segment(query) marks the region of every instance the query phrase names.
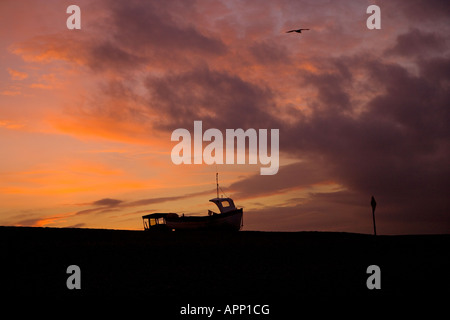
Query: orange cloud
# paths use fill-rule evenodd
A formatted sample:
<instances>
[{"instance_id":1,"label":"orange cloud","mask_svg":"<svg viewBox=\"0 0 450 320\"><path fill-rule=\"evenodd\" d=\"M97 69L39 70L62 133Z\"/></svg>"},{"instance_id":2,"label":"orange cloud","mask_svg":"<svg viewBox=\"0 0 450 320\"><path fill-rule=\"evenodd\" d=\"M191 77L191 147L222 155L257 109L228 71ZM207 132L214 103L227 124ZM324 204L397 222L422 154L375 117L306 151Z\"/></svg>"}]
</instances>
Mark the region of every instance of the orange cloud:
<instances>
[{"instance_id":1,"label":"orange cloud","mask_svg":"<svg viewBox=\"0 0 450 320\"><path fill-rule=\"evenodd\" d=\"M38 36L15 44L10 47L11 52L22 57L26 62L35 62L48 63L55 60L59 60L72 61L82 65L82 58L85 51L83 44L85 42L74 34L68 35L58 34Z\"/></svg>"},{"instance_id":2,"label":"orange cloud","mask_svg":"<svg viewBox=\"0 0 450 320\"><path fill-rule=\"evenodd\" d=\"M20 91L16 91L6 90L1 92L0 93L1 95L10 96L17 96L21 94L21 92Z\"/></svg>"},{"instance_id":3,"label":"orange cloud","mask_svg":"<svg viewBox=\"0 0 450 320\"><path fill-rule=\"evenodd\" d=\"M59 131L68 134L80 137L96 137L116 141L143 144L161 145L166 144L159 139L160 133L153 132L151 128L144 126L140 127L135 123L118 120L120 119L103 118L99 116L93 117L84 117L82 114L77 116L70 117L60 117L52 116L50 119L50 123Z\"/></svg>"},{"instance_id":4,"label":"orange cloud","mask_svg":"<svg viewBox=\"0 0 450 320\"><path fill-rule=\"evenodd\" d=\"M32 88L36 88L48 90L54 88L51 85L39 83L34 83L29 86Z\"/></svg>"},{"instance_id":5,"label":"orange cloud","mask_svg":"<svg viewBox=\"0 0 450 320\"><path fill-rule=\"evenodd\" d=\"M22 80L28 78L28 74L24 72L22 72L8 68L8 71L11 76L12 80Z\"/></svg>"},{"instance_id":6,"label":"orange cloud","mask_svg":"<svg viewBox=\"0 0 450 320\"><path fill-rule=\"evenodd\" d=\"M46 227L46 226L58 223L59 224L66 222L68 218L72 217L77 213L73 212L69 212L67 213L57 214L49 216L41 219L37 219L32 226L35 227Z\"/></svg>"},{"instance_id":7,"label":"orange cloud","mask_svg":"<svg viewBox=\"0 0 450 320\"><path fill-rule=\"evenodd\" d=\"M7 120L0 120L0 128L2 127L8 129L19 129L24 127L24 125L22 124L17 123Z\"/></svg>"}]
</instances>

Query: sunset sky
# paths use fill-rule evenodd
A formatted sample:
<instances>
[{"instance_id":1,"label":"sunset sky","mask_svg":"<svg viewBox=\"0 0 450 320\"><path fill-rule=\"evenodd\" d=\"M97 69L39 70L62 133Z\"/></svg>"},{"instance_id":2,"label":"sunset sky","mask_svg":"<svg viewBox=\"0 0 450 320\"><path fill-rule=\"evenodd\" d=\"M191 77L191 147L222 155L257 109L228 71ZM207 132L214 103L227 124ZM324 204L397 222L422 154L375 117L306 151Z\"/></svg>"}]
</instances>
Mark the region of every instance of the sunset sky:
<instances>
[{"instance_id":1,"label":"sunset sky","mask_svg":"<svg viewBox=\"0 0 450 320\"><path fill-rule=\"evenodd\" d=\"M447 0L377 1L276 0L270 1L218 0L121 1L2 0L0 8L0 225L132 229L142 229L142 215L153 212L176 212L188 214L206 214L209 199L215 197L215 173L218 169L222 190L244 209L244 230L281 231L336 231L372 233L371 195L377 200L377 233L383 234L450 233L450 6ZM234 129L280 129L280 169L276 175L260 175L260 165L174 165L171 160L171 133L178 128L185 128L192 132L194 120L203 120L203 128ZM68 30L66 9L71 3L81 7L81 30ZM376 3L381 9L381 30L368 30L366 7ZM284 32L302 27L312 29L301 34Z\"/></svg>"}]
</instances>

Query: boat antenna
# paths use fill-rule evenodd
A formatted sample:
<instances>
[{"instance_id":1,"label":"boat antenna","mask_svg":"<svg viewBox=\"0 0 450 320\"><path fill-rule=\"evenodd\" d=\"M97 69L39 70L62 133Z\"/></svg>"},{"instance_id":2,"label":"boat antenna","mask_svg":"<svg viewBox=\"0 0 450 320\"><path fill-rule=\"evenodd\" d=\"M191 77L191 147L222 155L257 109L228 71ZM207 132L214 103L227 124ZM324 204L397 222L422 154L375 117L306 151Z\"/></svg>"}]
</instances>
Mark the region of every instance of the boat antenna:
<instances>
[{"instance_id":1,"label":"boat antenna","mask_svg":"<svg viewBox=\"0 0 450 320\"><path fill-rule=\"evenodd\" d=\"M217 198L219 198L219 188L220 190L225 197L229 197L227 195L219 185L218 179L218 175L217 164L216 167L216 186Z\"/></svg>"},{"instance_id":2,"label":"boat antenna","mask_svg":"<svg viewBox=\"0 0 450 320\"><path fill-rule=\"evenodd\" d=\"M216 184L217 198L219 198L219 190L218 177L218 173L216 170Z\"/></svg>"}]
</instances>

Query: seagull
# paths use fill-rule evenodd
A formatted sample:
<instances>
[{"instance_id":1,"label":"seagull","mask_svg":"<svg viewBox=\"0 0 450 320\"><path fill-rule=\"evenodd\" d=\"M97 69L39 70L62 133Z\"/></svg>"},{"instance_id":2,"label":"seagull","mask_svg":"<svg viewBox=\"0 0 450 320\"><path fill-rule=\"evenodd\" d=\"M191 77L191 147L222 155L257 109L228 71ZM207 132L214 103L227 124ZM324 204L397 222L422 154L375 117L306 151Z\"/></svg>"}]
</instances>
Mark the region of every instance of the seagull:
<instances>
[{"instance_id":1,"label":"seagull","mask_svg":"<svg viewBox=\"0 0 450 320\"><path fill-rule=\"evenodd\" d=\"M296 32L297 33L301 33L303 29L304 30L311 30L309 29L299 28L301 29L292 30L285 32L287 33Z\"/></svg>"}]
</instances>

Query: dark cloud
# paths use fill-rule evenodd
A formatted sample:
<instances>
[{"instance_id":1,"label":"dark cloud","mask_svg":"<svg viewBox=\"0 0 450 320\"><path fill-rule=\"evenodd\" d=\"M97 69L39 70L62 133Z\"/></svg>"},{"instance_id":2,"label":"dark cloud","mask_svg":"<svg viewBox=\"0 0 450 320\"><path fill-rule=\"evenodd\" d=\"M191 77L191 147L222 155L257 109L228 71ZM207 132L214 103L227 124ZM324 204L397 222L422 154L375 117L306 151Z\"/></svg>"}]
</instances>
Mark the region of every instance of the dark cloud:
<instances>
[{"instance_id":1,"label":"dark cloud","mask_svg":"<svg viewBox=\"0 0 450 320\"><path fill-rule=\"evenodd\" d=\"M24 226L33 226L37 224L38 222L42 220L42 218L36 218L32 219L26 219L15 222L15 225Z\"/></svg>"},{"instance_id":2,"label":"dark cloud","mask_svg":"<svg viewBox=\"0 0 450 320\"><path fill-rule=\"evenodd\" d=\"M98 200L93 202L92 205L99 206L116 206L122 203L124 201L120 200L108 198L106 198L104 199Z\"/></svg>"},{"instance_id":3,"label":"dark cloud","mask_svg":"<svg viewBox=\"0 0 450 320\"><path fill-rule=\"evenodd\" d=\"M193 120L203 120L204 126L222 129L229 128L231 122L235 128L264 128L273 127L274 121L270 113L275 107L273 93L269 88L246 81L236 75L221 71L212 70L204 65L183 73L169 74L164 77L149 77L146 82L150 95L148 102L148 107L159 112L165 123L161 122L160 128L173 130L179 127L193 127Z\"/></svg>"},{"instance_id":4,"label":"dark cloud","mask_svg":"<svg viewBox=\"0 0 450 320\"><path fill-rule=\"evenodd\" d=\"M220 55L226 52L226 47L222 41L215 36L214 37L206 35L196 28L190 17L195 16L195 2L191 1L176 1L153 2L131 1L117 1L110 3L111 13L111 25L115 26L113 36L115 43L134 51L144 56L163 58L165 54L168 57L181 57L187 52L194 52L204 54Z\"/></svg>"},{"instance_id":5,"label":"dark cloud","mask_svg":"<svg viewBox=\"0 0 450 320\"><path fill-rule=\"evenodd\" d=\"M193 197L206 195L212 192L208 190L204 191L176 196L164 197L160 197L141 199L129 201L125 201L108 198L101 199L93 202L89 205L97 206L94 208L86 209L77 212L76 215L95 214L112 212L119 211L127 208L143 206L156 204L170 201L174 201Z\"/></svg>"},{"instance_id":6,"label":"dark cloud","mask_svg":"<svg viewBox=\"0 0 450 320\"><path fill-rule=\"evenodd\" d=\"M250 177L236 182L227 187L228 191L233 193L233 197L237 199L246 199L254 197L268 196L294 189L304 188L319 183L326 182L329 178L326 168L326 163L322 163L319 161L312 161L310 159L297 163L291 164L281 167L276 175L268 177L269 176L255 175Z\"/></svg>"},{"instance_id":7,"label":"dark cloud","mask_svg":"<svg viewBox=\"0 0 450 320\"><path fill-rule=\"evenodd\" d=\"M347 89L350 85L352 80L352 75L349 71L347 66L343 65L339 60L336 59L334 67L335 68L334 72L327 72L318 74L314 73L305 73L303 77L303 84L314 87L318 92L319 97L321 104L314 105L315 111L317 113L323 111L330 113L331 112L341 112L350 108L351 108L350 95Z\"/></svg>"},{"instance_id":8,"label":"dark cloud","mask_svg":"<svg viewBox=\"0 0 450 320\"><path fill-rule=\"evenodd\" d=\"M315 90L316 97L309 105L308 113L298 112L292 124L285 123L280 128L280 150L291 155L296 155L304 161L279 168L279 173L266 182L264 177L256 175L234 183L228 186L236 196L247 199L291 191L325 181L331 181L346 188L345 192L311 194L309 199L294 198L283 207L268 207L248 214L251 226L263 226L276 216L278 222L289 230L302 229L312 221L317 225L334 230L333 223L337 226L364 224L367 217L359 217L370 209L370 196L374 195L379 203L380 227L385 233L431 232L448 232L450 228L450 203L447 194L450 189L450 168L447 163L450 158L450 85L450 58L445 54L449 44L440 34L411 29L408 33L398 36L395 45L388 50L391 55L400 55L408 60L407 64L396 63L391 60L367 55L340 56L321 60L322 68L315 72L302 71L298 73L298 83ZM271 126L280 125L276 120L272 120ZM369 228L362 232L370 232L370 223L363 228ZM359 93L356 88L367 88Z\"/></svg>"},{"instance_id":9,"label":"dark cloud","mask_svg":"<svg viewBox=\"0 0 450 320\"><path fill-rule=\"evenodd\" d=\"M233 183L229 187L237 198L247 199L295 190L327 181L343 186L347 191L311 195L308 201L292 199L286 208L266 207L258 213L260 218L277 216L277 221L297 230L306 224L331 229L360 224L369 233L371 226L365 215L371 194L376 196L379 205L381 229L392 232L416 228L419 223L423 225L423 232L444 232L450 230L449 203L447 193L450 188L450 170L448 164L450 157L450 112L448 107L450 100L449 76L450 58L444 54L448 49L448 36L438 28L421 28L420 21L414 27L396 37L394 45L384 50L388 59L367 54L337 55L332 58L314 57L309 59L318 67L316 71L298 70L298 86L315 91L315 99L308 103L308 113L298 112L292 114L290 124L282 122L272 115L280 93L272 86L252 82L236 72L216 70L210 64L189 61L188 68L175 68L161 75L147 77L145 83L148 94L146 105L153 112L157 111L161 120L155 127L169 131L179 127L191 128L194 120L203 120L205 127L230 128L280 128L280 151L301 157L301 162L282 167L278 174L269 178L258 175ZM226 48L220 39L205 35L197 28L176 16L166 5L158 4L143 7L139 4L125 5L121 2L113 6L112 17L116 25L120 25L113 35L115 46L129 50L138 49L150 59L163 55L172 58L180 52L196 52L204 57L225 54ZM433 5L418 0L406 3L381 4L383 12L396 8L410 20L417 19L429 20L434 14L437 18L435 26L439 26L450 6L442 1L433 1ZM255 65L274 65L290 61L287 48L275 42L259 39L248 44L248 51L255 60ZM121 204L123 207L145 205L181 199L185 196L143 199ZM175 11L183 7L187 16L195 15L195 4L188 8L176 1ZM406 64L394 63L392 58L401 57ZM131 16L136 23L129 23Z\"/></svg>"},{"instance_id":10,"label":"dark cloud","mask_svg":"<svg viewBox=\"0 0 450 320\"><path fill-rule=\"evenodd\" d=\"M149 60L144 56L140 56L133 53L128 50L122 48L117 44L110 41L104 41L106 42L92 43L90 49L89 54L87 57L87 64L92 70L97 72L111 70L111 69L128 71L143 67L141 66Z\"/></svg>"},{"instance_id":11,"label":"dark cloud","mask_svg":"<svg viewBox=\"0 0 450 320\"><path fill-rule=\"evenodd\" d=\"M365 233L372 233L372 218L369 203L370 201L356 193L348 191L337 191L339 192L309 194L308 199L298 199L301 201L293 201L290 206L276 207L278 206L267 206L261 209L253 210L249 210L245 212L245 230L252 230L277 231L347 231Z\"/></svg>"},{"instance_id":12,"label":"dark cloud","mask_svg":"<svg viewBox=\"0 0 450 320\"><path fill-rule=\"evenodd\" d=\"M416 224L427 220L427 232L439 231L444 232L450 228L449 203L446 193L450 190L450 170L447 163L450 158L450 146L449 113L450 91L447 73L435 71L440 67L448 68L449 59L424 59L417 63L421 73L416 75L399 65L355 56L354 58L345 57L334 61L339 63L333 70L304 76L304 80L317 90L317 98L311 115L300 120L294 125L284 127L281 150L306 157L307 162L296 165L295 173L289 175L302 186L302 175L307 183L311 183L311 172L316 181L327 178L345 187L355 195L365 199L373 194L382 200L385 212L391 213L385 220L393 221L398 229L402 223ZM377 94L365 104L363 111L357 111L349 97L349 84L356 85L347 74L365 74L378 88ZM233 185L252 186L252 194L273 192L283 187L276 183L265 185L251 182L261 178L253 177ZM291 168L286 167L279 170L280 177ZM286 180L286 187L294 187L292 179ZM312 201L319 201L320 197L314 197ZM299 205L298 212L303 212ZM320 165L315 167L317 161Z\"/></svg>"},{"instance_id":13,"label":"dark cloud","mask_svg":"<svg viewBox=\"0 0 450 320\"><path fill-rule=\"evenodd\" d=\"M275 64L280 63L285 64L290 63L290 57L289 52L287 47L279 44L272 41L258 41L254 43L249 47L250 52L256 60L258 64Z\"/></svg>"},{"instance_id":14,"label":"dark cloud","mask_svg":"<svg viewBox=\"0 0 450 320\"><path fill-rule=\"evenodd\" d=\"M407 33L399 35L397 38L396 44L390 49L386 50L386 54L394 54L402 56L417 56L435 52L440 53L446 47L445 42L445 38L434 32L430 32L422 31L416 28L412 28Z\"/></svg>"},{"instance_id":15,"label":"dark cloud","mask_svg":"<svg viewBox=\"0 0 450 320\"><path fill-rule=\"evenodd\" d=\"M443 21L447 24L450 13L450 6L447 0L423 0L399 1L381 0L378 5L386 12L395 13L394 17L402 14L409 18L413 23L419 25L430 21L434 23Z\"/></svg>"},{"instance_id":16,"label":"dark cloud","mask_svg":"<svg viewBox=\"0 0 450 320\"><path fill-rule=\"evenodd\" d=\"M229 187L237 198L249 199L298 189L326 181L332 181L346 188L346 192L312 195L307 203L296 203L294 198L287 208L267 207L260 212L261 216L273 214L295 229L301 228L301 224L294 226L295 217L303 216L325 226L352 224L356 221L367 221L355 217L369 207L370 196L374 194L379 203L380 217L385 222L384 231L406 230L405 224L422 224L425 232L450 230L449 203L446 193L450 188L450 170L447 163L450 156L449 103L450 99L449 78L450 59L439 53L447 51L446 37L439 33L413 28L397 37L395 44L384 52L390 56L402 56L415 70L390 60L365 54L349 56L343 55L332 58L313 58L319 71L299 71L297 80L300 86L316 91L315 99L309 103L309 113L295 112L290 124L281 122L270 112L277 109L276 99L279 94L274 88L244 79L236 73L215 70L206 64L198 64L185 71L170 71L161 76L148 76L145 85L148 92L147 108L159 112L161 122L156 126L166 131L180 127L191 128L194 120L203 120L205 127L229 128L231 122L235 128L280 128L281 151L300 157L304 161L281 168L278 174L269 178L258 175L233 183ZM249 45L249 51L259 64L278 63L289 58L285 51L266 41L257 41ZM136 200L136 205L156 203L160 201L179 200L180 196L166 198ZM360 87L367 90L367 97L360 98L365 92L359 92ZM414 13L417 7L415 2L408 14ZM158 40L158 34L151 36Z\"/></svg>"},{"instance_id":17,"label":"dark cloud","mask_svg":"<svg viewBox=\"0 0 450 320\"><path fill-rule=\"evenodd\" d=\"M130 70L139 70L145 65L160 66L189 64L189 53L195 53L204 57L224 54L227 50L226 45L216 36L206 35L196 28L194 24L188 21L190 16L196 14L194 2L173 0L161 2L123 1L107 2L109 10L104 20L100 23L103 28L107 28L110 34L107 38L99 40L95 39L88 45L87 58L87 64L95 71L106 71L115 70L119 72L130 72Z\"/></svg>"},{"instance_id":18,"label":"dark cloud","mask_svg":"<svg viewBox=\"0 0 450 320\"><path fill-rule=\"evenodd\" d=\"M160 68L189 65L192 61L201 61L205 58L223 55L227 52L227 47L217 34L206 34L196 26L194 18L198 15L194 1L185 1L172 0L161 2L121 1L104 1L86 9L95 12L102 7L100 17L92 22L92 16L88 15L91 20L86 22L89 26L85 31L74 34L69 32L38 36L13 45L11 49L27 58L34 57L41 61L48 61L55 59L70 61L82 65L86 65L94 72L114 72L129 77L132 71L140 70L147 65Z\"/></svg>"},{"instance_id":19,"label":"dark cloud","mask_svg":"<svg viewBox=\"0 0 450 320\"><path fill-rule=\"evenodd\" d=\"M420 61L419 65L421 69L421 74L428 80L433 82L435 86L441 87L445 88L450 80L450 59L447 57L435 57L428 59ZM446 98L442 96L436 98Z\"/></svg>"},{"instance_id":20,"label":"dark cloud","mask_svg":"<svg viewBox=\"0 0 450 320\"><path fill-rule=\"evenodd\" d=\"M75 215L82 215L97 214L102 212L108 207L103 206L102 207L98 207L89 209L81 210L75 213Z\"/></svg>"},{"instance_id":21,"label":"dark cloud","mask_svg":"<svg viewBox=\"0 0 450 320\"><path fill-rule=\"evenodd\" d=\"M164 197L154 198L142 199L129 202L125 203L123 207L130 207L148 205L160 203L170 201L174 201L182 199L191 196L189 195L181 195L183 196Z\"/></svg>"}]
</instances>

